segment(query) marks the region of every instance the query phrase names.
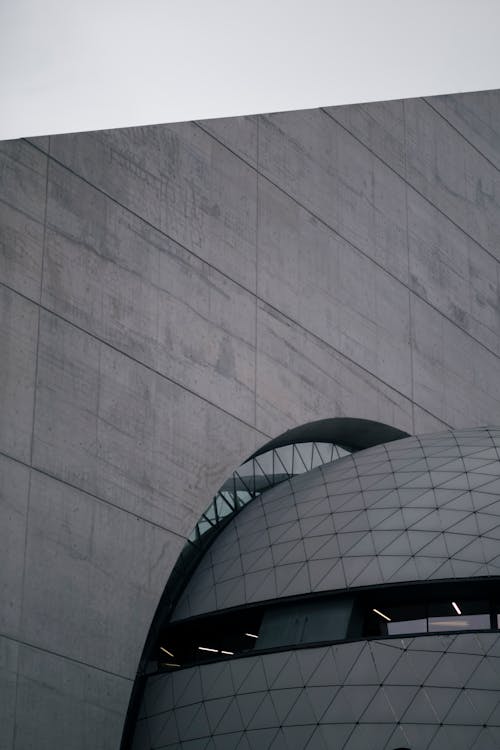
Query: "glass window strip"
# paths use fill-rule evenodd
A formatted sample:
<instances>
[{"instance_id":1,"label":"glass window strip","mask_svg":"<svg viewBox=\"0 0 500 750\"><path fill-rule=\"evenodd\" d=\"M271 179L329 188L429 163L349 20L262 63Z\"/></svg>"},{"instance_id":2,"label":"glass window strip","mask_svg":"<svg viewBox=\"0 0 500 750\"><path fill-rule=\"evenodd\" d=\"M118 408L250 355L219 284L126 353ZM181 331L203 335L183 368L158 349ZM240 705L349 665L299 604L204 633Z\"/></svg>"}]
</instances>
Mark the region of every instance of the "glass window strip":
<instances>
[{"instance_id":1,"label":"glass window strip","mask_svg":"<svg viewBox=\"0 0 500 750\"><path fill-rule=\"evenodd\" d=\"M478 583L470 580L464 582L392 587L387 589L372 588L356 592L345 592L298 597L292 600L274 600L258 605L245 606L172 623L163 630L157 650L165 643L171 644L177 660L183 666L261 651L289 649L355 640L397 638L498 630L498 603L495 598L498 583L495 579ZM212 650L197 650L200 645ZM157 653L158 659L164 661L163 654ZM461 614L457 613L454 603L459 607Z\"/></svg>"}]
</instances>

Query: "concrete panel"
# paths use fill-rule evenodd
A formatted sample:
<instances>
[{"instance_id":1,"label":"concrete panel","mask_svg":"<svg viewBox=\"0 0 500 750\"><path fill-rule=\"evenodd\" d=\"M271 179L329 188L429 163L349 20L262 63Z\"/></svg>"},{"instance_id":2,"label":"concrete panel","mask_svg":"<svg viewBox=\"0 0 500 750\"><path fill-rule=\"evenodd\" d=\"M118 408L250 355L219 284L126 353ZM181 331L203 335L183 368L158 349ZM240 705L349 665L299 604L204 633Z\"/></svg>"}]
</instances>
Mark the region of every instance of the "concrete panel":
<instances>
[{"instance_id":1,"label":"concrete panel","mask_svg":"<svg viewBox=\"0 0 500 750\"><path fill-rule=\"evenodd\" d=\"M413 411L413 416L414 420L413 433L416 435L423 435L428 433L439 432L451 427L453 425L448 425L420 407L414 404Z\"/></svg>"},{"instance_id":2,"label":"concrete panel","mask_svg":"<svg viewBox=\"0 0 500 750\"><path fill-rule=\"evenodd\" d=\"M74 171L165 233L238 282L251 289L255 287L256 172L194 124L186 123L181 125L134 128L96 133L57 136L51 139L51 153Z\"/></svg>"},{"instance_id":3,"label":"concrete panel","mask_svg":"<svg viewBox=\"0 0 500 750\"><path fill-rule=\"evenodd\" d=\"M309 214L283 192L266 181L262 181L259 194L258 294L267 302L390 385L406 395L411 396L411 373L409 339L409 301L407 288Z\"/></svg>"},{"instance_id":4,"label":"concrete panel","mask_svg":"<svg viewBox=\"0 0 500 750\"><path fill-rule=\"evenodd\" d=\"M123 205L155 226L159 227L162 192L160 169L159 127L139 127L123 129L52 136L50 143L50 154Z\"/></svg>"},{"instance_id":5,"label":"concrete panel","mask_svg":"<svg viewBox=\"0 0 500 750\"><path fill-rule=\"evenodd\" d=\"M16 739L12 750L53 750L58 747L67 750L88 750L95 747L104 750L116 750L119 746L124 716L131 686L130 681L64 658L28 647L19 646L19 668L16 713Z\"/></svg>"},{"instance_id":6,"label":"concrete panel","mask_svg":"<svg viewBox=\"0 0 500 750\"><path fill-rule=\"evenodd\" d=\"M26 555L26 565L23 604L22 639L34 645L123 676L133 678L153 615L171 569L184 543L184 539L37 472L33 472Z\"/></svg>"},{"instance_id":7,"label":"concrete panel","mask_svg":"<svg viewBox=\"0 0 500 750\"><path fill-rule=\"evenodd\" d=\"M35 466L138 515L184 535L189 532L217 489L229 473L266 438L225 412L52 315L43 312L41 324L33 462ZM54 383L58 384L55 398Z\"/></svg>"},{"instance_id":8,"label":"concrete panel","mask_svg":"<svg viewBox=\"0 0 500 750\"><path fill-rule=\"evenodd\" d=\"M0 528L2 532L0 548L0 600L2 604L0 611L0 632L14 637L18 635L21 610L22 589L25 553L25 541L29 486L29 469L19 463L0 455Z\"/></svg>"},{"instance_id":9,"label":"concrete panel","mask_svg":"<svg viewBox=\"0 0 500 750\"><path fill-rule=\"evenodd\" d=\"M0 142L0 280L25 295L37 301L40 297L46 181L47 158L27 143L22 141Z\"/></svg>"},{"instance_id":10,"label":"concrete panel","mask_svg":"<svg viewBox=\"0 0 500 750\"><path fill-rule=\"evenodd\" d=\"M100 343L49 313L41 311L37 390L37 405L34 428L33 464L65 480L95 492L96 488L97 420L99 389L99 365Z\"/></svg>"},{"instance_id":11,"label":"concrete panel","mask_svg":"<svg viewBox=\"0 0 500 750\"><path fill-rule=\"evenodd\" d=\"M320 109L271 115L260 118L259 133L259 166L263 174L348 240L405 283L407 279L406 213L405 194L401 179Z\"/></svg>"},{"instance_id":12,"label":"concrete panel","mask_svg":"<svg viewBox=\"0 0 500 750\"><path fill-rule=\"evenodd\" d=\"M381 421L411 433L411 405L409 401L362 369L335 352L330 347L262 303L258 310L257 405L257 426L265 432L276 435L288 428L313 420L333 416L346 416L372 419Z\"/></svg>"},{"instance_id":13,"label":"concrete panel","mask_svg":"<svg viewBox=\"0 0 500 750\"><path fill-rule=\"evenodd\" d=\"M39 149L48 153L50 145L50 136L36 136L34 137L25 138L24 140L30 143L35 146Z\"/></svg>"},{"instance_id":14,"label":"concrete panel","mask_svg":"<svg viewBox=\"0 0 500 750\"><path fill-rule=\"evenodd\" d=\"M0 636L0 750L12 750L14 741L15 727L15 713L17 678L18 660L18 645L16 642Z\"/></svg>"},{"instance_id":15,"label":"concrete panel","mask_svg":"<svg viewBox=\"0 0 500 750\"><path fill-rule=\"evenodd\" d=\"M162 158L166 161L163 177L163 191L161 207L161 227L163 231L248 289L255 290L256 220L257 177L254 170L196 126L191 124L182 124L161 129Z\"/></svg>"},{"instance_id":16,"label":"concrete panel","mask_svg":"<svg viewBox=\"0 0 500 750\"><path fill-rule=\"evenodd\" d=\"M372 102L365 104L328 107L325 111L385 162L403 177L405 172L404 104L402 100L380 102Z\"/></svg>"},{"instance_id":17,"label":"concrete panel","mask_svg":"<svg viewBox=\"0 0 500 750\"><path fill-rule=\"evenodd\" d=\"M498 279L499 263L428 202L410 188L408 192L408 208L410 263L410 283L413 291L494 352L500 355L500 291Z\"/></svg>"},{"instance_id":18,"label":"concrete panel","mask_svg":"<svg viewBox=\"0 0 500 750\"><path fill-rule=\"evenodd\" d=\"M258 116L239 116L241 117L221 118L200 121L199 124L202 128L214 136L243 159L253 166L256 166L257 160L258 124Z\"/></svg>"},{"instance_id":19,"label":"concrete panel","mask_svg":"<svg viewBox=\"0 0 500 750\"><path fill-rule=\"evenodd\" d=\"M48 223L43 296L44 305L93 334L247 421L254 421L255 298L235 283L63 168L51 164L49 179Z\"/></svg>"},{"instance_id":20,"label":"concrete panel","mask_svg":"<svg viewBox=\"0 0 500 750\"><path fill-rule=\"evenodd\" d=\"M31 445L33 414L38 308L32 303L5 287L0 286L0 413L2 417L0 421L0 451L25 462L29 462Z\"/></svg>"},{"instance_id":21,"label":"concrete panel","mask_svg":"<svg viewBox=\"0 0 500 750\"><path fill-rule=\"evenodd\" d=\"M499 118L500 104L500 91L495 90L433 97L427 99L428 103L450 122L463 136L500 169L500 122Z\"/></svg>"},{"instance_id":22,"label":"concrete panel","mask_svg":"<svg viewBox=\"0 0 500 750\"><path fill-rule=\"evenodd\" d=\"M409 100L405 102L407 145L407 169L408 179L423 195L496 257L500 257L500 175L497 169L490 163L435 111L422 100Z\"/></svg>"},{"instance_id":23,"label":"concrete panel","mask_svg":"<svg viewBox=\"0 0 500 750\"><path fill-rule=\"evenodd\" d=\"M500 359L494 355L424 302L412 296L412 323L414 342L413 358L414 378L414 397L416 402L438 418L457 428L500 423L500 394L497 386L500 381Z\"/></svg>"}]
</instances>

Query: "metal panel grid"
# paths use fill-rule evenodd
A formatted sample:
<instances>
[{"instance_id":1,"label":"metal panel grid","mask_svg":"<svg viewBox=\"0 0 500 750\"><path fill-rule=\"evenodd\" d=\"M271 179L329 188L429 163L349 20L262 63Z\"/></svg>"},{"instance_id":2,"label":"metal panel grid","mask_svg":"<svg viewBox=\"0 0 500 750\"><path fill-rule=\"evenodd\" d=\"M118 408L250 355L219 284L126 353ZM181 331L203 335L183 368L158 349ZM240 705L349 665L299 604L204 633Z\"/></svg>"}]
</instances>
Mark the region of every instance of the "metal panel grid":
<instances>
[{"instance_id":1,"label":"metal panel grid","mask_svg":"<svg viewBox=\"0 0 500 750\"><path fill-rule=\"evenodd\" d=\"M385 583L495 575L500 575L500 430L496 428L479 428L403 439L346 456L272 488L254 500L225 528L205 555L184 592L174 613L175 620L211 611L293 595Z\"/></svg>"},{"instance_id":2,"label":"metal panel grid","mask_svg":"<svg viewBox=\"0 0 500 750\"><path fill-rule=\"evenodd\" d=\"M493 750L500 747L500 633L473 633L358 642L327 647L277 653L200 666L151 678L146 691L142 714L138 722L133 750L164 748L188 750L326 750L333 747L339 750L389 750L406 747L416 750Z\"/></svg>"}]
</instances>

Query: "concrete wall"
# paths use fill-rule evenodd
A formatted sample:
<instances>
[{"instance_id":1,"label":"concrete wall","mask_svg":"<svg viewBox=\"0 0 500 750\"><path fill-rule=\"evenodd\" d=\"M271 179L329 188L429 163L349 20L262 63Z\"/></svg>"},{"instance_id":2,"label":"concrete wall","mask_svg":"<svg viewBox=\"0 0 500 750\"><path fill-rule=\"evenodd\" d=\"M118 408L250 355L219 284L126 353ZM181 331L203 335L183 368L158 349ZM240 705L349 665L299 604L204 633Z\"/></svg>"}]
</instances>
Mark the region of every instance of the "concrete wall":
<instances>
[{"instance_id":1,"label":"concrete wall","mask_svg":"<svg viewBox=\"0 0 500 750\"><path fill-rule=\"evenodd\" d=\"M416 433L500 421L499 249L500 245L500 93L487 93L83 134L0 143L0 532L0 750L117 748L135 670L158 599L185 538L222 480L256 447L292 426L331 415L370 418Z\"/></svg>"}]
</instances>

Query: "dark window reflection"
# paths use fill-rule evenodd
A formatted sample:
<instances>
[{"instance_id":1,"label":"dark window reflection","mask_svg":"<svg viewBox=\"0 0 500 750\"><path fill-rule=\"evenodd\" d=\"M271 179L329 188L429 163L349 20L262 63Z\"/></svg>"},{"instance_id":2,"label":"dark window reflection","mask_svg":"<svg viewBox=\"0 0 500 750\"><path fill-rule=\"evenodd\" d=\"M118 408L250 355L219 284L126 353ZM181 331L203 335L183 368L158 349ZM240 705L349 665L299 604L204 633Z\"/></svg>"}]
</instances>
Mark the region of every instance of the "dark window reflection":
<instances>
[{"instance_id":1,"label":"dark window reflection","mask_svg":"<svg viewBox=\"0 0 500 750\"><path fill-rule=\"evenodd\" d=\"M492 594L496 592L492 583L463 583L459 585L449 583L363 590L354 593L298 598L287 601L274 601L194 618L169 624L162 632L157 648L158 666L162 669L173 669L210 660L228 659L256 651L296 648L310 644L331 643L368 637L410 636L419 634L500 628L500 609ZM483 598L466 597L475 592L479 593Z\"/></svg>"},{"instance_id":2,"label":"dark window reflection","mask_svg":"<svg viewBox=\"0 0 500 750\"><path fill-rule=\"evenodd\" d=\"M183 623L172 623L163 636L160 645L160 666L176 668L177 665L181 666L216 659L229 658L235 655L241 655L253 651L258 645L263 609L248 608L227 614L197 618Z\"/></svg>"}]
</instances>

